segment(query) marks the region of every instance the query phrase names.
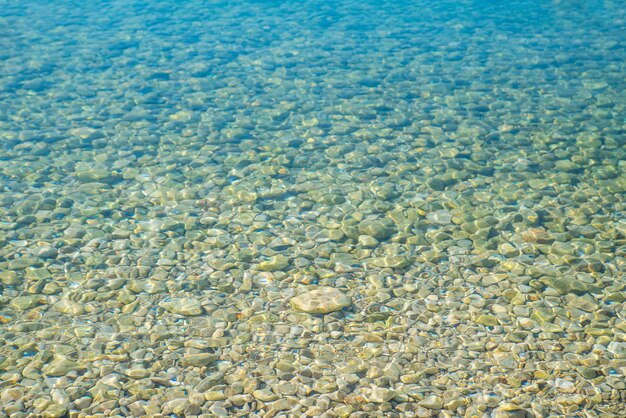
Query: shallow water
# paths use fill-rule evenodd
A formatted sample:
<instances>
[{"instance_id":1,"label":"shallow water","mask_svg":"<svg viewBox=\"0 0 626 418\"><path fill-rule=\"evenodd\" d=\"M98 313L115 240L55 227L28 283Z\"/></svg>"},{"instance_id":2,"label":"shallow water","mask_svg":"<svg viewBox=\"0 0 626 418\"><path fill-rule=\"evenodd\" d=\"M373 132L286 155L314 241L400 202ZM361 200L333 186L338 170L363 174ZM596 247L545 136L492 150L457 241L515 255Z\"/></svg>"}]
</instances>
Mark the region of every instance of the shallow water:
<instances>
[{"instance_id":1,"label":"shallow water","mask_svg":"<svg viewBox=\"0 0 626 418\"><path fill-rule=\"evenodd\" d=\"M384 5L377 1L227 2L178 1L0 2L0 409L10 417L113 416L498 416L622 416L626 393L626 277L626 5L617 1L402 1ZM311 299L321 287L322 300Z\"/></svg>"}]
</instances>

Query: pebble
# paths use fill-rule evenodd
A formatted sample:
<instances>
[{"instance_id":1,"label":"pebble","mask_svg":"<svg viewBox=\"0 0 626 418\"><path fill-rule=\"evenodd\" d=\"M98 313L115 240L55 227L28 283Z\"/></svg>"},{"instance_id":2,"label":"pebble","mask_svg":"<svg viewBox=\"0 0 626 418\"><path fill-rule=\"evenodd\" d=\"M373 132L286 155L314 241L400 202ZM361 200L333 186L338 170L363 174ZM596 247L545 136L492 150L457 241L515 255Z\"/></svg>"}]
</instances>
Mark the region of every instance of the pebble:
<instances>
[{"instance_id":1,"label":"pebble","mask_svg":"<svg viewBox=\"0 0 626 418\"><path fill-rule=\"evenodd\" d=\"M65 406L53 403L48 406L45 410L42 415L45 418L60 418L64 416L68 413L68 408Z\"/></svg>"},{"instance_id":2,"label":"pebble","mask_svg":"<svg viewBox=\"0 0 626 418\"><path fill-rule=\"evenodd\" d=\"M10 305L14 308L20 310L27 310L46 303L46 299L43 295L33 295L19 296L12 299Z\"/></svg>"},{"instance_id":3,"label":"pebble","mask_svg":"<svg viewBox=\"0 0 626 418\"><path fill-rule=\"evenodd\" d=\"M68 314L66 315L76 316L80 315L84 313L84 307L80 303L69 300L63 300L58 302L53 305L53 309L61 313Z\"/></svg>"},{"instance_id":4,"label":"pebble","mask_svg":"<svg viewBox=\"0 0 626 418\"><path fill-rule=\"evenodd\" d=\"M208 353L202 353L200 354L193 354L185 356L181 360L181 365L187 367L187 366L200 367L205 366L216 361L219 357L219 355Z\"/></svg>"},{"instance_id":5,"label":"pebble","mask_svg":"<svg viewBox=\"0 0 626 418\"><path fill-rule=\"evenodd\" d=\"M204 311L202 307L198 301L194 299L186 298L182 298L169 301L161 302L160 306L172 313L187 316L194 316L201 315Z\"/></svg>"},{"instance_id":6,"label":"pebble","mask_svg":"<svg viewBox=\"0 0 626 418\"><path fill-rule=\"evenodd\" d=\"M367 398L368 402L378 403L389 402L395 395L394 391L386 388L374 386L369 391Z\"/></svg>"},{"instance_id":7,"label":"pebble","mask_svg":"<svg viewBox=\"0 0 626 418\"><path fill-rule=\"evenodd\" d=\"M434 410L443 408L443 401L440 397L433 395L431 395L419 402L419 405L425 408Z\"/></svg>"},{"instance_id":8,"label":"pebble","mask_svg":"<svg viewBox=\"0 0 626 418\"><path fill-rule=\"evenodd\" d=\"M288 267L289 263L289 259L282 255L276 255L263 262L259 263L258 268L259 270L264 271L270 272L281 271Z\"/></svg>"},{"instance_id":9,"label":"pebble","mask_svg":"<svg viewBox=\"0 0 626 418\"><path fill-rule=\"evenodd\" d=\"M295 309L312 314L328 314L342 309L351 305L352 303L349 297L337 289L329 287L321 287L316 289L305 292L291 299L291 304Z\"/></svg>"},{"instance_id":10,"label":"pebble","mask_svg":"<svg viewBox=\"0 0 626 418\"><path fill-rule=\"evenodd\" d=\"M277 395L270 390L268 389L261 389L259 390L255 390L252 394L255 398L263 402L272 402L278 399L278 395Z\"/></svg>"}]
</instances>

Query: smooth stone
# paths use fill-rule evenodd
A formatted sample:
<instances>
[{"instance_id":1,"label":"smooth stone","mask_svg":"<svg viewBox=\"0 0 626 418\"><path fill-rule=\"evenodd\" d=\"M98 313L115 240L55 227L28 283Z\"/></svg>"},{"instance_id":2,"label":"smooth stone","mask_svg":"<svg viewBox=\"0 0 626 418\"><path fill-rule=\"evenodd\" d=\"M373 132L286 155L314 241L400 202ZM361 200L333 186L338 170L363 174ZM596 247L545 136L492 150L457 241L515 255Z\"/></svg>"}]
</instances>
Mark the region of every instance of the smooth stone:
<instances>
[{"instance_id":1,"label":"smooth stone","mask_svg":"<svg viewBox=\"0 0 626 418\"><path fill-rule=\"evenodd\" d=\"M314 385L313 389L317 392L322 393L328 393L336 391L339 388L334 378L327 376L328 377L323 377L317 380Z\"/></svg>"},{"instance_id":2,"label":"smooth stone","mask_svg":"<svg viewBox=\"0 0 626 418\"><path fill-rule=\"evenodd\" d=\"M566 305L569 307L579 309L586 312L593 312L599 308L600 304L596 301L588 293L587 295L580 296L570 295L565 298L570 298Z\"/></svg>"},{"instance_id":3,"label":"smooth stone","mask_svg":"<svg viewBox=\"0 0 626 418\"><path fill-rule=\"evenodd\" d=\"M502 243L498 248L498 252L502 255L508 258L516 257L520 253L518 249L511 244L509 243Z\"/></svg>"},{"instance_id":4,"label":"smooth stone","mask_svg":"<svg viewBox=\"0 0 626 418\"><path fill-rule=\"evenodd\" d=\"M407 257L403 256L387 256L383 257L379 257L372 260L372 264L377 267L386 268L403 268L408 266L411 264L411 260Z\"/></svg>"},{"instance_id":5,"label":"smooth stone","mask_svg":"<svg viewBox=\"0 0 626 418\"><path fill-rule=\"evenodd\" d=\"M367 248L373 248L379 245L379 241L373 237L372 237L368 235L360 235L358 238L358 242L360 246Z\"/></svg>"},{"instance_id":6,"label":"smooth stone","mask_svg":"<svg viewBox=\"0 0 626 418\"><path fill-rule=\"evenodd\" d=\"M216 403L209 408L209 412L215 416L222 417L226 417L230 415L227 409L220 405Z\"/></svg>"},{"instance_id":7,"label":"smooth stone","mask_svg":"<svg viewBox=\"0 0 626 418\"><path fill-rule=\"evenodd\" d=\"M271 410L276 411L284 411L292 409L293 407L297 405L297 401L296 399L292 397L287 397L289 398L282 398L276 401L271 404Z\"/></svg>"},{"instance_id":8,"label":"smooth stone","mask_svg":"<svg viewBox=\"0 0 626 418\"><path fill-rule=\"evenodd\" d=\"M219 401L227 399L228 397L223 391L219 390L210 390L206 392L205 391L204 396L207 401Z\"/></svg>"},{"instance_id":9,"label":"smooth stone","mask_svg":"<svg viewBox=\"0 0 626 418\"><path fill-rule=\"evenodd\" d=\"M139 368L133 368L125 371L124 374L129 377L133 379L142 379L146 378L150 376L150 371L146 369L138 367Z\"/></svg>"},{"instance_id":10,"label":"smooth stone","mask_svg":"<svg viewBox=\"0 0 626 418\"><path fill-rule=\"evenodd\" d=\"M291 299L291 304L294 309L313 314L326 314L340 310L351 305L352 303L349 297L342 292L332 287L321 287L314 290L303 293Z\"/></svg>"},{"instance_id":11,"label":"smooth stone","mask_svg":"<svg viewBox=\"0 0 626 418\"><path fill-rule=\"evenodd\" d=\"M81 171L76 172L76 176L81 182L86 183L100 182L101 183L109 183L114 181L120 178L119 174L103 169L94 168L89 170Z\"/></svg>"},{"instance_id":12,"label":"smooth stone","mask_svg":"<svg viewBox=\"0 0 626 418\"><path fill-rule=\"evenodd\" d=\"M228 399L233 405L237 407L241 407L252 400L252 399L251 395L247 394L243 395L244 394L237 394L239 395L234 395L229 397Z\"/></svg>"},{"instance_id":13,"label":"smooth stone","mask_svg":"<svg viewBox=\"0 0 626 418\"><path fill-rule=\"evenodd\" d=\"M358 225L358 229L360 233L372 237L377 240L385 240L389 238L394 235L397 231L392 221L385 219L383 220L367 221L363 222Z\"/></svg>"},{"instance_id":14,"label":"smooth stone","mask_svg":"<svg viewBox=\"0 0 626 418\"><path fill-rule=\"evenodd\" d=\"M17 285L22 281L18 276L16 272L11 270L2 270L4 271L0 271L0 282L8 286L13 286Z\"/></svg>"},{"instance_id":15,"label":"smooth stone","mask_svg":"<svg viewBox=\"0 0 626 418\"><path fill-rule=\"evenodd\" d=\"M283 255L278 255L274 256L269 259L258 264L258 269L262 271L272 272L285 270L284 269L289 266L289 259Z\"/></svg>"},{"instance_id":16,"label":"smooth stone","mask_svg":"<svg viewBox=\"0 0 626 418\"><path fill-rule=\"evenodd\" d=\"M354 412L354 408L350 405L340 404L334 408L334 410L339 418L347 418Z\"/></svg>"},{"instance_id":17,"label":"smooth stone","mask_svg":"<svg viewBox=\"0 0 626 418\"><path fill-rule=\"evenodd\" d=\"M35 307L46 303L46 298L41 295L34 294L30 295L20 296L16 297L11 300L10 305L14 308L20 310L24 310L31 309Z\"/></svg>"},{"instance_id":18,"label":"smooth stone","mask_svg":"<svg viewBox=\"0 0 626 418\"><path fill-rule=\"evenodd\" d=\"M58 302L53 305L53 309L61 313L74 316L80 315L84 313L84 309L83 305L77 302L70 300L65 299Z\"/></svg>"},{"instance_id":19,"label":"smooth stone","mask_svg":"<svg viewBox=\"0 0 626 418\"><path fill-rule=\"evenodd\" d=\"M74 401L74 408L80 410L88 408L91 404L93 399L87 396L84 396Z\"/></svg>"},{"instance_id":20,"label":"smooth stone","mask_svg":"<svg viewBox=\"0 0 626 418\"><path fill-rule=\"evenodd\" d=\"M371 388L371 389L367 395L366 398L368 402L376 403L380 403L389 402L396 395L395 391L385 388L376 386Z\"/></svg>"},{"instance_id":21,"label":"smooth stone","mask_svg":"<svg viewBox=\"0 0 626 418\"><path fill-rule=\"evenodd\" d=\"M626 358L626 342L621 342L613 341L608 344L607 349L607 350L618 358Z\"/></svg>"},{"instance_id":22,"label":"smooth stone","mask_svg":"<svg viewBox=\"0 0 626 418\"><path fill-rule=\"evenodd\" d=\"M32 281L43 280L48 279L52 277L48 269L44 268L26 268L25 270L26 272L25 277L30 280Z\"/></svg>"},{"instance_id":23,"label":"smooth stone","mask_svg":"<svg viewBox=\"0 0 626 418\"><path fill-rule=\"evenodd\" d=\"M13 259L8 262L8 268L11 270L22 270L28 268L26 267L41 265L40 260L34 257L20 257L22 258Z\"/></svg>"},{"instance_id":24,"label":"smooth stone","mask_svg":"<svg viewBox=\"0 0 626 418\"><path fill-rule=\"evenodd\" d=\"M57 357L49 364L42 369L44 373L49 376L53 376L57 377L66 375L69 371L75 371L84 370L85 367L73 361L68 360L62 357Z\"/></svg>"},{"instance_id":25,"label":"smooth stone","mask_svg":"<svg viewBox=\"0 0 626 418\"><path fill-rule=\"evenodd\" d=\"M66 406L53 403L53 404L49 405L43 413L42 416L44 418L59 418L63 417L67 414L68 410L68 407Z\"/></svg>"},{"instance_id":26,"label":"smooth stone","mask_svg":"<svg viewBox=\"0 0 626 418\"><path fill-rule=\"evenodd\" d=\"M263 402L270 402L274 401L278 399L278 395L277 395L270 390L268 389L259 389L261 390L257 390L253 391L252 395L257 399Z\"/></svg>"},{"instance_id":27,"label":"smooth stone","mask_svg":"<svg viewBox=\"0 0 626 418\"><path fill-rule=\"evenodd\" d=\"M564 276L560 277L548 276L542 276L539 281L548 286L558 291L562 296L569 293L580 294L584 294L590 292L596 292L600 289L598 287L578 280L572 276Z\"/></svg>"},{"instance_id":28,"label":"smooth stone","mask_svg":"<svg viewBox=\"0 0 626 418\"><path fill-rule=\"evenodd\" d=\"M423 400L418 403L418 405L428 409L442 409L443 407L443 401L441 397L433 395L427 397Z\"/></svg>"},{"instance_id":29,"label":"smooth stone","mask_svg":"<svg viewBox=\"0 0 626 418\"><path fill-rule=\"evenodd\" d=\"M548 232L541 228L531 228L521 233L522 239L526 242L531 242L541 244L550 244L554 242L555 238Z\"/></svg>"},{"instance_id":30,"label":"smooth stone","mask_svg":"<svg viewBox=\"0 0 626 418\"><path fill-rule=\"evenodd\" d=\"M571 393L575 392L576 388L574 382L567 380L559 378L557 378L554 383L555 387L557 387L560 392L567 393Z\"/></svg>"},{"instance_id":31,"label":"smooth stone","mask_svg":"<svg viewBox=\"0 0 626 418\"><path fill-rule=\"evenodd\" d=\"M177 314L187 316L194 316L201 315L204 311L202 307L198 301L194 299L186 298L181 298L179 299L174 299L170 301L162 302L159 305L168 311Z\"/></svg>"},{"instance_id":32,"label":"smooth stone","mask_svg":"<svg viewBox=\"0 0 626 418\"><path fill-rule=\"evenodd\" d=\"M219 358L219 354L205 353L201 353L199 354L194 354L188 355L182 358L180 362L182 366L202 367L214 362Z\"/></svg>"},{"instance_id":33,"label":"smooth stone","mask_svg":"<svg viewBox=\"0 0 626 418\"><path fill-rule=\"evenodd\" d=\"M24 389L17 387L10 387L3 389L0 393L0 402L7 403L17 401L21 399L24 395Z\"/></svg>"},{"instance_id":34,"label":"smooth stone","mask_svg":"<svg viewBox=\"0 0 626 418\"><path fill-rule=\"evenodd\" d=\"M498 319L492 315L484 314L478 317L475 321L475 322L484 326L494 326L498 325Z\"/></svg>"},{"instance_id":35,"label":"smooth stone","mask_svg":"<svg viewBox=\"0 0 626 418\"><path fill-rule=\"evenodd\" d=\"M426 218L429 222L442 225L449 225L452 221L452 215L449 211L445 210L437 210L439 211L428 213Z\"/></svg>"},{"instance_id":36,"label":"smooth stone","mask_svg":"<svg viewBox=\"0 0 626 418\"><path fill-rule=\"evenodd\" d=\"M43 398L38 398L33 401L33 407L38 411L42 411L46 409L52 402L51 400ZM2 401L5 402L7 401Z\"/></svg>"}]
</instances>

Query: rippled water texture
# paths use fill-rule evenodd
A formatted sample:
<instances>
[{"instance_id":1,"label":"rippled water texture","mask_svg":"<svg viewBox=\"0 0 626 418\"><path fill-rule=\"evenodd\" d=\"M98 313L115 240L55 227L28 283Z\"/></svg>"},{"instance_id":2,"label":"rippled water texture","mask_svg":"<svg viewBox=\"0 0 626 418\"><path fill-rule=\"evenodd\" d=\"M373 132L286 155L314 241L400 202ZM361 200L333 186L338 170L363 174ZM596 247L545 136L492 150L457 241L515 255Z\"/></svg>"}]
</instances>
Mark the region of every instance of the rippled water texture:
<instances>
[{"instance_id":1,"label":"rippled water texture","mask_svg":"<svg viewBox=\"0 0 626 418\"><path fill-rule=\"evenodd\" d=\"M623 417L626 398L626 263L626 7L622 1L360 1L14 1L0 0L0 413L12 417L162 416L339 417Z\"/></svg>"}]
</instances>

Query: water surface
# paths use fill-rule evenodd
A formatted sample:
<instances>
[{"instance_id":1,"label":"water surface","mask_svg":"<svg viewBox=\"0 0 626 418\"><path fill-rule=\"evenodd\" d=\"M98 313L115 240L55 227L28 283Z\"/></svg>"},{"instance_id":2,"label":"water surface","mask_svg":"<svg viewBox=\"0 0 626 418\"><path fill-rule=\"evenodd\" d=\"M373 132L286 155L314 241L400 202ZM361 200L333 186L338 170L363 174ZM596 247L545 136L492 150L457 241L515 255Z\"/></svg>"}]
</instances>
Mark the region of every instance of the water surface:
<instances>
[{"instance_id":1,"label":"water surface","mask_svg":"<svg viewBox=\"0 0 626 418\"><path fill-rule=\"evenodd\" d=\"M0 2L0 405L12 417L100 414L107 416L386 416L622 416L625 397L626 338L624 256L626 252L626 6L617 1L286 1L143 1ZM348 296L348 307L323 305L324 313L309 313L297 303L318 287Z\"/></svg>"}]
</instances>

